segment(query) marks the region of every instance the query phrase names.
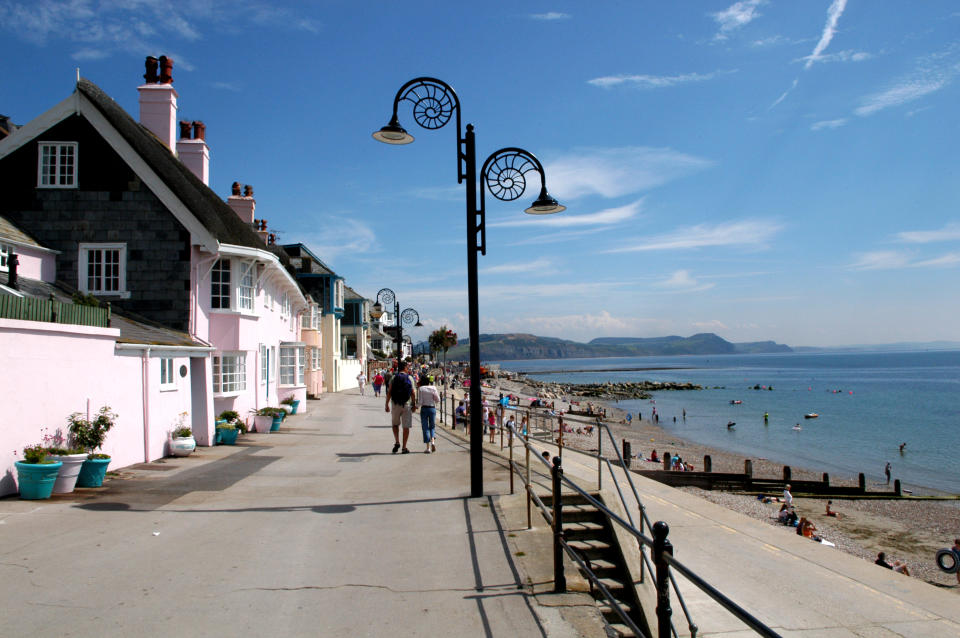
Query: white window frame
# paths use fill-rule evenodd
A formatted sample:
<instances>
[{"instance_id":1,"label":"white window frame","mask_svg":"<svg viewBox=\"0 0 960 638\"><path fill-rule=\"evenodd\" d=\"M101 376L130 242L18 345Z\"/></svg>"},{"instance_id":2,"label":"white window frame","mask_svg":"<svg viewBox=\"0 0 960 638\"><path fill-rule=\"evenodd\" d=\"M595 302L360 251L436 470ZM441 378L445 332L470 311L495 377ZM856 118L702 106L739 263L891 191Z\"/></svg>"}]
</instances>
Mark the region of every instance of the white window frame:
<instances>
[{"instance_id":1,"label":"white window frame","mask_svg":"<svg viewBox=\"0 0 960 638\"><path fill-rule=\"evenodd\" d=\"M177 390L176 379L174 369L174 359L169 357L164 357L159 359L161 368L160 379L160 391L173 391Z\"/></svg>"},{"instance_id":2,"label":"white window frame","mask_svg":"<svg viewBox=\"0 0 960 638\"><path fill-rule=\"evenodd\" d=\"M283 387L300 386L304 386L305 350L305 345L301 344L297 345L280 345L280 371L278 379L279 385Z\"/></svg>"},{"instance_id":3,"label":"white window frame","mask_svg":"<svg viewBox=\"0 0 960 638\"><path fill-rule=\"evenodd\" d=\"M78 288L81 292L98 296L118 296L122 298L129 298L131 293L127 290L126 273L127 262L126 257L126 243L80 243L78 249ZM116 280L117 290L90 289L89 278L90 254L99 251L117 251L117 273ZM106 280L104 275L102 265L100 274L93 277L99 281L101 288Z\"/></svg>"},{"instance_id":4,"label":"white window frame","mask_svg":"<svg viewBox=\"0 0 960 638\"><path fill-rule=\"evenodd\" d=\"M259 353L260 351L260 385L266 385L269 374L269 348L264 344L260 344Z\"/></svg>"},{"instance_id":5,"label":"white window frame","mask_svg":"<svg viewBox=\"0 0 960 638\"><path fill-rule=\"evenodd\" d=\"M281 296L281 319L288 318L291 314L291 306L289 294L287 292L283 292Z\"/></svg>"},{"instance_id":6,"label":"white window frame","mask_svg":"<svg viewBox=\"0 0 960 638\"><path fill-rule=\"evenodd\" d=\"M215 396L236 396L246 391L246 351L237 352L223 352L213 355L213 390ZM229 375L229 380L225 379L225 375Z\"/></svg>"},{"instance_id":7,"label":"white window frame","mask_svg":"<svg viewBox=\"0 0 960 638\"><path fill-rule=\"evenodd\" d=\"M308 328L314 330L319 330L319 319L320 315L319 306L316 304L311 304L310 308L310 312Z\"/></svg>"},{"instance_id":8,"label":"white window frame","mask_svg":"<svg viewBox=\"0 0 960 638\"><path fill-rule=\"evenodd\" d=\"M243 261L238 264L239 272L237 278L236 290L237 310L241 312L250 313L254 312L256 297L256 292L255 261Z\"/></svg>"},{"instance_id":9,"label":"white window frame","mask_svg":"<svg viewBox=\"0 0 960 638\"><path fill-rule=\"evenodd\" d=\"M15 253L15 247L9 244L0 243L0 272L8 272L9 268L9 264L8 262L10 254Z\"/></svg>"},{"instance_id":10,"label":"white window frame","mask_svg":"<svg viewBox=\"0 0 960 638\"><path fill-rule=\"evenodd\" d=\"M315 346L310 348L311 362L311 369L315 371L315 370L319 370L322 366L322 350L318 347Z\"/></svg>"},{"instance_id":11,"label":"white window frame","mask_svg":"<svg viewBox=\"0 0 960 638\"><path fill-rule=\"evenodd\" d=\"M210 306L212 310L231 310L234 297L233 290L232 261L230 258L219 258L214 264L211 269L210 278L211 283L210 294ZM223 273L227 274L227 281L223 283L222 278ZM222 305L225 297L227 301L226 306ZM214 286L218 286L217 293L214 292ZM215 299L219 301L215 305L214 301ZM227 265L224 269L224 261ZM226 291L226 296L224 293L224 286Z\"/></svg>"},{"instance_id":12,"label":"white window frame","mask_svg":"<svg viewBox=\"0 0 960 638\"><path fill-rule=\"evenodd\" d=\"M73 142L39 141L38 146L38 159L37 186L41 188L64 188L73 189L77 188L78 144ZM45 166L45 149L54 148L53 161ZM69 148L70 162L63 162L66 158L61 153ZM44 171L48 167L52 167L52 171Z\"/></svg>"},{"instance_id":13,"label":"white window frame","mask_svg":"<svg viewBox=\"0 0 960 638\"><path fill-rule=\"evenodd\" d=\"M338 279L335 283L335 291L334 308L344 308L344 284L343 280Z\"/></svg>"}]
</instances>

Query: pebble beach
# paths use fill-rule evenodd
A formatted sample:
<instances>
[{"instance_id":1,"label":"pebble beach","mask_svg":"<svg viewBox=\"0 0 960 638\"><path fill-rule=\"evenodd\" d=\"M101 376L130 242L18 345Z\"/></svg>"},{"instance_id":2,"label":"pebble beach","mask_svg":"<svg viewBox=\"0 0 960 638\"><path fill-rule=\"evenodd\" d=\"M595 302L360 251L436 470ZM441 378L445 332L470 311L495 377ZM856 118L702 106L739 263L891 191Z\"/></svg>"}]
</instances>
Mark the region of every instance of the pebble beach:
<instances>
[{"instance_id":1,"label":"pebble beach","mask_svg":"<svg viewBox=\"0 0 960 638\"><path fill-rule=\"evenodd\" d=\"M833 498L833 509L841 513L837 519L825 515L826 499L795 496L797 514L813 520L819 535L835 544L838 550L873 562L878 552L884 551L890 563L896 560L906 561L911 577L960 593L957 577L940 571L934 560L936 551L951 545L954 538L960 537L960 499L937 500L924 498L890 499L871 499ZM647 459L654 448L661 457L667 453L675 453L702 470L704 455L711 455L713 472L744 472L744 460L751 459L754 477L783 478L783 465L761 457L751 458L686 440L645 419L627 423L625 413L611 400L591 399L593 403L606 409L606 421L619 445L623 440L630 441L633 455ZM794 529L780 525L775 518L781 504L777 502L764 503L755 496L687 487L683 490L737 512L782 528L784 533L795 533ZM528 397L535 397L538 391L521 380L499 380L499 389L485 389ZM791 466L792 477L797 480L821 480L822 469ZM568 437L567 445L596 450L596 438ZM847 476L831 474L831 485L857 485L858 479L852 470ZM905 486L918 497L948 495L920 486ZM562 398L554 399L556 410L569 411L570 404ZM867 490L890 489L883 483L867 482ZM658 465L634 459L652 469L658 469Z\"/></svg>"}]
</instances>

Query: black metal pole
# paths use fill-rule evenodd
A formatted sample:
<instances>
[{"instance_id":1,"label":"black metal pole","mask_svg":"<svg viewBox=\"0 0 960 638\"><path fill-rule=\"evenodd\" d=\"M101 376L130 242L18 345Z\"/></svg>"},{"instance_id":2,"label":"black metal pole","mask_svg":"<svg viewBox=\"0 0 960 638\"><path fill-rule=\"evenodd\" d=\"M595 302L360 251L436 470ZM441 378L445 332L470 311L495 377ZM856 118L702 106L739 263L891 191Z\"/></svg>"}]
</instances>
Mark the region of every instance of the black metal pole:
<instances>
[{"instance_id":1,"label":"black metal pole","mask_svg":"<svg viewBox=\"0 0 960 638\"><path fill-rule=\"evenodd\" d=\"M563 548L561 542L563 535L561 488L561 477L563 473L561 465L562 459L558 456L553 458L552 474L553 508L553 532L554 538L553 551L554 573L554 593L566 593L566 583L563 565Z\"/></svg>"},{"instance_id":2,"label":"black metal pole","mask_svg":"<svg viewBox=\"0 0 960 638\"><path fill-rule=\"evenodd\" d=\"M483 440L479 337L478 278L477 236L478 226L475 137L472 124L467 124L464 140L464 152L466 191L468 274L469 347L470 367L470 455L471 497L483 497L482 452Z\"/></svg>"},{"instance_id":3,"label":"black metal pole","mask_svg":"<svg viewBox=\"0 0 960 638\"><path fill-rule=\"evenodd\" d=\"M400 362L402 358L402 327L400 319L399 303L395 300L395 313L396 341L397 365L397 370L399 373L400 367Z\"/></svg>"},{"instance_id":4,"label":"black metal pole","mask_svg":"<svg viewBox=\"0 0 960 638\"><path fill-rule=\"evenodd\" d=\"M656 577L657 603L656 607L657 623L657 638L671 638L671 620L672 612L669 593L669 566L663 556L673 554L672 544L666 539L670 529L664 521L655 522L652 530L654 538L653 549Z\"/></svg>"}]
</instances>

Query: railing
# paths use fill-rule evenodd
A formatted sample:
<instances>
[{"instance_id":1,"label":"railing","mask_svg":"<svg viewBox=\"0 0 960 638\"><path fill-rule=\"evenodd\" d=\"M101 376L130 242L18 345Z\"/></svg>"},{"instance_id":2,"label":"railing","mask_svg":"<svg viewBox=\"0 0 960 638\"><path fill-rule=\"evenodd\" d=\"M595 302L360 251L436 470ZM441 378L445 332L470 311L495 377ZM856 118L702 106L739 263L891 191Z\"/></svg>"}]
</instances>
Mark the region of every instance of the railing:
<instances>
[{"instance_id":1,"label":"railing","mask_svg":"<svg viewBox=\"0 0 960 638\"><path fill-rule=\"evenodd\" d=\"M110 309L60 302L50 299L42 299L26 297L16 297L9 295L0 295L0 318L102 327L109 327Z\"/></svg>"},{"instance_id":2,"label":"railing","mask_svg":"<svg viewBox=\"0 0 960 638\"><path fill-rule=\"evenodd\" d=\"M596 423L598 430L598 487L600 486L604 465L613 482L627 516L625 520L563 474L561 456L554 457L552 465L534 451L534 456L550 470L552 490L552 513L534 491L530 476L530 429L525 436L513 430L509 430L510 491L514 493L514 474L519 475L526 488L528 528L532 527L531 503L535 502L544 517L553 528L554 542L554 579L556 592L565 592L562 557L565 551L601 593L622 620L637 635L645 635L617 602L590 567L564 539L562 525L563 517L561 489L564 484L603 512L609 519L637 540L642 557L640 582L644 581L645 571L655 572L657 638L666 638L678 635L672 621L670 589L674 591L686 619L691 636L696 637L697 630L670 567L761 636L775 637L779 635L675 558L672 545L668 539L669 527L665 522L659 521L651 525L630 473L607 425L598 419ZM641 516L639 530L636 525L610 460L602 456L602 430L606 431L631 489ZM525 447L526 459L524 473L513 459L513 437L518 438ZM642 533L646 525L652 530L653 539ZM646 549L652 551L652 565ZM595 455L577 451L588 456Z\"/></svg>"}]
</instances>

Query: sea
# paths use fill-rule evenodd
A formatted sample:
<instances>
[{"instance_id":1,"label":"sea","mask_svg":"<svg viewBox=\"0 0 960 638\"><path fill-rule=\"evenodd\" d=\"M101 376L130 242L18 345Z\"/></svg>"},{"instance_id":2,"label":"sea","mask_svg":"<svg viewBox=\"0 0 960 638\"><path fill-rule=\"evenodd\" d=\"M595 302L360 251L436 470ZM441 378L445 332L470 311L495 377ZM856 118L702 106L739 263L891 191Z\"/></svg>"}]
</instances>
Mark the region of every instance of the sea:
<instances>
[{"instance_id":1,"label":"sea","mask_svg":"<svg viewBox=\"0 0 960 638\"><path fill-rule=\"evenodd\" d=\"M703 390L654 392L651 400L621 400L616 407L650 420L654 406L660 415L659 426L679 437L752 458L765 458L781 463L846 477L863 471L869 481L884 481L884 464L891 463L893 479L900 478L904 485L919 486L960 494L960 351L876 352L833 352L505 361L498 362L502 369L527 372L534 379L562 383L590 383L652 381L688 382L702 386ZM803 418L813 412L818 418Z\"/></svg>"}]
</instances>

